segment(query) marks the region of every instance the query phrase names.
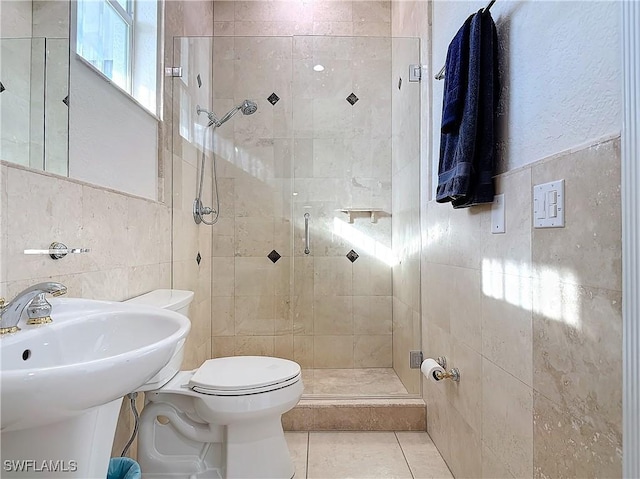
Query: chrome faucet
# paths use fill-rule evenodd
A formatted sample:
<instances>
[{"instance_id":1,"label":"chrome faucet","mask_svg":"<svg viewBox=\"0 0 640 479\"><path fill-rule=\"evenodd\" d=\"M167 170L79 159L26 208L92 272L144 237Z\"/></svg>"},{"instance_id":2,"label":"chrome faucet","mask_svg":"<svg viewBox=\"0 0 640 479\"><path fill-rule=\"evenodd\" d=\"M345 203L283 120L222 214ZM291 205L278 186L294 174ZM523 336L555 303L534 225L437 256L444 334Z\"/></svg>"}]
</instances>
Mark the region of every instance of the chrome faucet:
<instances>
[{"instance_id":1,"label":"chrome faucet","mask_svg":"<svg viewBox=\"0 0 640 479\"><path fill-rule=\"evenodd\" d=\"M28 319L27 324L43 324L51 322L51 306L45 298L45 294L48 293L54 296L59 296L67 293L67 288L63 284L55 282L43 282L30 287L21 292L11 301L5 305L0 303L0 335L10 333L16 332L20 330L17 325L25 308L27 308Z\"/></svg>"}]
</instances>

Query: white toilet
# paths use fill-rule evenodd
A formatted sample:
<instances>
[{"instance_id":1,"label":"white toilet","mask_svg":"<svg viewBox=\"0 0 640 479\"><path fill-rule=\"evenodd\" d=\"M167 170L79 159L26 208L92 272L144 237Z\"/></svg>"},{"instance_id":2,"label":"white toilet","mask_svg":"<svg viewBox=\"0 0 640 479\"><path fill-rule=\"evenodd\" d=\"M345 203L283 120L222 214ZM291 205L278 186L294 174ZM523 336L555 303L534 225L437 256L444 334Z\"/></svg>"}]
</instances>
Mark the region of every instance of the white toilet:
<instances>
[{"instance_id":1,"label":"white toilet","mask_svg":"<svg viewBox=\"0 0 640 479\"><path fill-rule=\"evenodd\" d=\"M291 479L294 475L294 469L281 424L281 416L297 404L303 392L300 366L295 362L279 358L246 356L230 357L208 360L195 371L178 371L184 352L181 346L171 362L142 389L145 393L145 406L140 417L138 452L138 459L144 479L163 478ZM186 316L194 294L190 291L168 290L156 290L128 301L174 310Z\"/></svg>"}]
</instances>

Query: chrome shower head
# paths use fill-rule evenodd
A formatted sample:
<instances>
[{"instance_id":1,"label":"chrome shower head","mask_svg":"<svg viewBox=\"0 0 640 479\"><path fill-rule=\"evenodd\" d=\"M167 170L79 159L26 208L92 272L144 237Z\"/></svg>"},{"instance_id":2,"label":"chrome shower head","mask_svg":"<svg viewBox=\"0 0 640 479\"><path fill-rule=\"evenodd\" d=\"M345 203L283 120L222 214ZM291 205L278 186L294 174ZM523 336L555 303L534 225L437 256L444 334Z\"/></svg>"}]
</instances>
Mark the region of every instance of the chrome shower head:
<instances>
[{"instance_id":1,"label":"chrome shower head","mask_svg":"<svg viewBox=\"0 0 640 479\"><path fill-rule=\"evenodd\" d=\"M240 110L244 115L251 115L257 111L257 104L250 100L245 99L242 103L236 106L226 113L216 124L216 126L220 126L227 121L232 117Z\"/></svg>"},{"instance_id":2,"label":"chrome shower head","mask_svg":"<svg viewBox=\"0 0 640 479\"><path fill-rule=\"evenodd\" d=\"M241 105L240 104L239 108L244 115L250 115L256 112L258 107L256 103L250 100L246 99L245 99Z\"/></svg>"},{"instance_id":3,"label":"chrome shower head","mask_svg":"<svg viewBox=\"0 0 640 479\"><path fill-rule=\"evenodd\" d=\"M207 114L209 121L208 126L214 126L219 127L234 116L239 110L245 115L251 115L257 111L257 104L253 101L246 99L241 104L234 107L225 114L222 118L218 119L216 115L212 112L202 109L198 104L197 109L197 114L203 113Z\"/></svg>"}]
</instances>

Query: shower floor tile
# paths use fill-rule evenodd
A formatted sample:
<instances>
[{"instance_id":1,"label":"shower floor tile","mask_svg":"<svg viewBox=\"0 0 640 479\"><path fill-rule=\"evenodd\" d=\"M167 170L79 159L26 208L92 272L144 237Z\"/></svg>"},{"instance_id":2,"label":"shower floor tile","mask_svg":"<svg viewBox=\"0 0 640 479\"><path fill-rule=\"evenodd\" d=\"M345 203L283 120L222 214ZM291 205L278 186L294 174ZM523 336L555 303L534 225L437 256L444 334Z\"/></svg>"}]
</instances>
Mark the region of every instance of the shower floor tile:
<instances>
[{"instance_id":1,"label":"shower floor tile","mask_svg":"<svg viewBox=\"0 0 640 479\"><path fill-rule=\"evenodd\" d=\"M387 479L394 478L403 479L452 478L451 473L426 432L399 433L386 432L288 432L285 434L296 470L295 479L331 479L358 478L369 479L382 478Z\"/></svg>"},{"instance_id":2,"label":"shower floor tile","mask_svg":"<svg viewBox=\"0 0 640 479\"><path fill-rule=\"evenodd\" d=\"M303 397L316 396L346 396L350 397L365 396L396 396L407 395L408 392L392 368L367 368L363 369L306 369L301 372L305 388Z\"/></svg>"}]
</instances>

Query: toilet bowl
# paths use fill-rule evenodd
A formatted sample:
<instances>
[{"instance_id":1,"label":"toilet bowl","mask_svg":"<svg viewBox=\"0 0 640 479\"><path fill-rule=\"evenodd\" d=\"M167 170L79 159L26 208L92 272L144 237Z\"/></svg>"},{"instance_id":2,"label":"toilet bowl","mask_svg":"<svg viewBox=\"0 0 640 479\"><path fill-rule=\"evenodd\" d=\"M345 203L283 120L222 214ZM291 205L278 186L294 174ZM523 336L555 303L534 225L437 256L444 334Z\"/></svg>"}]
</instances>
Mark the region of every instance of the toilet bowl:
<instances>
[{"instance_id":1,"label":"toilet bowl","mask_svg":"<svg viewBox=\"0 0 640 479\"><path fill-rule=\"evenodd\" d=\"M144 479L162 478L291 479L294 475L294 469L281 424L281 416L297 404L303 391L300 367L296 362L278 358L253 356L227 357L207 360L197 369L190 371L178 371L184 352L181 347L169 364L145 385L145 406L140 417L138 451L138 458ZM188 307L193 298L193 292L173 290L157 290L130 300L139 304L151 304L176 311L187 316Z\"/></svg>"}]
</instances>

